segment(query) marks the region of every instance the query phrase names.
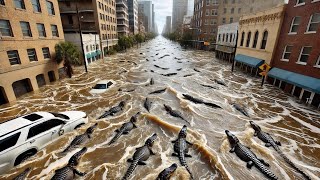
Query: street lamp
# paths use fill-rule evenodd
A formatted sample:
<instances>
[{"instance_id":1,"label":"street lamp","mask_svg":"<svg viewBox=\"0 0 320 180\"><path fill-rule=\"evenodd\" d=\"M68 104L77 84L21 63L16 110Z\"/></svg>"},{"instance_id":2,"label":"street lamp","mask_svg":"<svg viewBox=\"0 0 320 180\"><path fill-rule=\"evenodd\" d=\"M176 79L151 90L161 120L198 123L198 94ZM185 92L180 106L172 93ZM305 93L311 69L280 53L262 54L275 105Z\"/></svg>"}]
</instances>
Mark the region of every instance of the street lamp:
<instances>
[{"instance_id":1,"label":"street lamp","mask_svg":"<svg viewBox=\"0 0 320 180\"><path fill-rule=\"evenodd\" d=\"M83 45L82 32L80 19L78 7L78 2L76 2L76 9L78 21L78 27L80 35L80 38L82 51L84 62L85 67L85 71L88 72L87 67L87 65L85 55L84 47Z\"/></svg>"}]
</instances>

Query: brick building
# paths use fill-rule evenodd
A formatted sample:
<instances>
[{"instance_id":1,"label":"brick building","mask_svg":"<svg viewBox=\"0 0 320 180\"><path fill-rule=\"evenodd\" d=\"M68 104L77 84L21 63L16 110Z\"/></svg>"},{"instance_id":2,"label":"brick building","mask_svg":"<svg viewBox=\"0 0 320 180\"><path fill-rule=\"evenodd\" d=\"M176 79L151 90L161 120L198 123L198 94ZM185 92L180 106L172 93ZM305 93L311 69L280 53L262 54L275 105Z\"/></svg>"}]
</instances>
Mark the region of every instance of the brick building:
<instances>
[{"instance_id":1,"label":"brick building","mask_svg":"<svg viewBox=\"0 0 320 180\"><path fill-rule=\"evenodd\" d=\"M0 1L0 87L0 104L4 104L13 101L18 97L28 92L36 90L40 87L53 81L59 79L58 68L61 67L54 61L55 45L59 42L64 40L64 36L62 28L58 4L56 0L21 1L20 1Z\"/></svg>"},{"instance_id":2,"label":"brick building","mask_svg":"<svg viewBox=\"0 0 320 180\"><path fill-rule=\"evenodd\" d=\"M268 74L268 81L289 93L303 100L302 101L320 108L320 0L289 0L285 13L284 22L281 29L279 40L271 65L274 67Z\"/></svg>"}]
</instances>

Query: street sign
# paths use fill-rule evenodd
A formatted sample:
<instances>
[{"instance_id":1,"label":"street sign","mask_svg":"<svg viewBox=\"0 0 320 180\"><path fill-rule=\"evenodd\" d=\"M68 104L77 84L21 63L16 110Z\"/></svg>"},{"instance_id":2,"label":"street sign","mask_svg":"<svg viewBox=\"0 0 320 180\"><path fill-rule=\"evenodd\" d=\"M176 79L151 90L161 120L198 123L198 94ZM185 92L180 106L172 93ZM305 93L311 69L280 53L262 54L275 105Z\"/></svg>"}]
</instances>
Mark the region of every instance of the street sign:
<instances>
[{"instance_id":1,"label":"street sign","mask_svg":"<svg viewBox=\"0 0 320 180\"><path fill-rule=\"evenodd\" d=\"M271 67L267 64L265 63L263 64L259 67L262 71L269 71Z\"/></svg>"},{"instance_id":2,"label":"street sign","mask_svg":"<svg viewBox=\"0 0 320 180\"><path fill-rule=\"evenodd\" d=\"M268 72L264 71L260 73L258 73L262 76L266 76L268 74L266 73Z\"/></svg>"}]
</instances>

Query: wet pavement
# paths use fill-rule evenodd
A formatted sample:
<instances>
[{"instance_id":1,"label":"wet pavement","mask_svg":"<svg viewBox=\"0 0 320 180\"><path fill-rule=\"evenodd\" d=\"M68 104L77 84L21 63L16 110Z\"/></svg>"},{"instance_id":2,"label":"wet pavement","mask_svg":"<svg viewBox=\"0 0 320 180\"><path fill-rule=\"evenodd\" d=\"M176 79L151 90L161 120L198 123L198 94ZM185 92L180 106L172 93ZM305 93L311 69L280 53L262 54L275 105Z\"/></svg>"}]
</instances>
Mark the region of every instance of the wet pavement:
<instances>
[{"instance_id":1,"label":"wet pavement","mask_svg":"<svg viewBox=\"0 0 320 180\"><path fill-rule=\"evenodd\" d=\"M152 150L155 154L146 161L146 166L139 165L132 174L131 179L155 179L162 170L174 163L178 163L178 167L171 179L189 179L189 172L181 166L178 158L171 155L174 151L172 141L177 139L179 131L183 125L188 125L187 140L194 144L189 149L189 154L193 157L187 157L186 161L195 179L262 179L266 178L257 168L247 169L246 163L240 160L234 153L230 153L230 146L224 130L229 130L236 135L243 144L249 147L258 157L263 159L270 164L270 170L280 179L304 179L301 175L288 165L272 147L265 147L265 143L253 136L254 132L249 123L250 119L255 122L265 131L269 133L276 140L281 142L280 149L292 162L313 179L317 179L320 175L320 123L320 114L319 110L300 104L297 99L289 96L277 88L267 84L261 89L260 84L261 79L249 76L237 69L234 73L230 72L231 67L229 63L215 59L213 52L189 50L182 49L178 44L165 39L160 36L144 44L139 48L133 48L124 53L109 57L104 62L100 61L89 65L89 73L84 73L84 67L76 67L73 79L64 79L41 88L36 92L30 93L20 98L13 104L0 106L0 122L21 115L37 111L58 111L76 110L85 111L89 116L89 123L78 130L65 134L42 150L35 156L0 177L0 179L10 179L29 166L33 168L27 178L34 179L50 179L56 170L66 165L70 157L84 146L88 148L77 166L77 170L88 173L83 177L76 176L80 179L121 179L126 172L130 164L126 160L131 158L137 148L143 146L147 138L156 132L159 137L155 140ZM65 149L75 136L84 133L88 127L98 122L98 126L87 143L61 157L61 152ZM121 136L115 143L108 145L115 134L115 130L120 128L122 124L129 121L137 112L142 112L136 123L137 128L133 129L126 135ZM114 83L106 93L93 95L88 92L99 80L113 80ZM112 107L118 105L121 101L126 101L123 110L113 116L97 120L99 116ZM222 108L217 108L201 103L194 103L184 98L183 94L188 94L207 103L215 104ZM244 107L250 117L245 116L233 107L231 103L236 103ZM180 113L181 118L173 116L165 110L164 104L168 105L175 111ZM213 79L219 79L224 81L228 87L216 83ZM150 106L149 113L144 106L147 97ZM158 90L163 90L157 93L150 93Z\"/></svg>"}]
</instances>

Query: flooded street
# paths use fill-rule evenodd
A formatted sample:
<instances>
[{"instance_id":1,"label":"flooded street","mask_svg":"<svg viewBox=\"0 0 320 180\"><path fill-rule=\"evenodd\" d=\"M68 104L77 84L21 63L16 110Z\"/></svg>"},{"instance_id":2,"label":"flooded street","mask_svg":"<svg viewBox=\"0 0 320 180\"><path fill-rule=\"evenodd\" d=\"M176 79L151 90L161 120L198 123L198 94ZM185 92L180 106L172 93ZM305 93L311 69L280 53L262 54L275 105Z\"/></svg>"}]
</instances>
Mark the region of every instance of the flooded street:
<instances>
[{"instance_id":1,"label":"flooded street","mask_svg":"<svg viewBox=\"0 0 320 180\"><path fill-rule=\"evenodd\" d=\"M0 176L0 179L10 179L28 167L33 167L27 179L50 179L56 170L66 165L70 157L84 146L88 148L77 167L79 171L88 173L83 177L76 176L80 179L122 179L130 164L126 161L134 154L136 148L143 146L146 140L155 132L158 136L152 148L155 154L146 161L146 166L139 165L132 174L131 179L155 179L162 170L174 163L178 163L178 168L170 179L189 179L189 174L184 167L180 166L179 158L171 155L174 151L172 141L177 139L178 133L183 125L188 125L187 140L194 144L189 149L190 158L185 159L195 179L263 179L267 178L256 168L247 169L246 163L240 160L234 153L230 153L230 146L224 130L229 130L237 136L242 144L249 147L258 157L263 159L270 164L270 170L280 179L304 179L301 175L287 164L283 159L272 147L268 147L259 139L253 136L254 132L249 123L251 120L257 123L264 131L269 133L275 140L281 142L280 149L292 162L313 179L319 179L320 173L320 111L299 103L296 99L287 95L272 85L267 84L262 88L260 87L261 79L252 77L237 69L231 74L231 64L215 59L213 52L203 51L185 50L177 44L159 36L138 48L134 47L125 53L121 53L90 65L86 74L83 67L76 67L73 79L65 79L43 87L37 92L31 93L20 98L13 104L0 106L0 122L25 114L38 111L60 112L70 110L76 110L85 111L89 116L89 123L79 129L63 135L33 157L4 175ZM76 135L84 133L88 127L97 122L98 126L93 133L91 139L85 144L63 156L59 154L66 148ZM122 124L129 121L137 112L142 112L136 123L137 127L121 137L112 145L108 144ZM93 95L88 92L100 80L113 80L114 83L106 93ZM118 105L121 101L125 101L124 110L112 116L98 120L97 118L112 107ZM182 94L187 94L204 101L216 104L222 108L213 108L204 104L197 104L185 99ZM180 118L174 117L166 112L164 104L181 113L186 122ZM246 108L250 117L245 116L232 107L231 103L237 103ZM145 98L152 102L149 113L144 107ZM214 79L221 79L226 83L227 87L215 83ZM165 88L165 92L150 94L148 93Z\"/></svg>"}]
</instances>

